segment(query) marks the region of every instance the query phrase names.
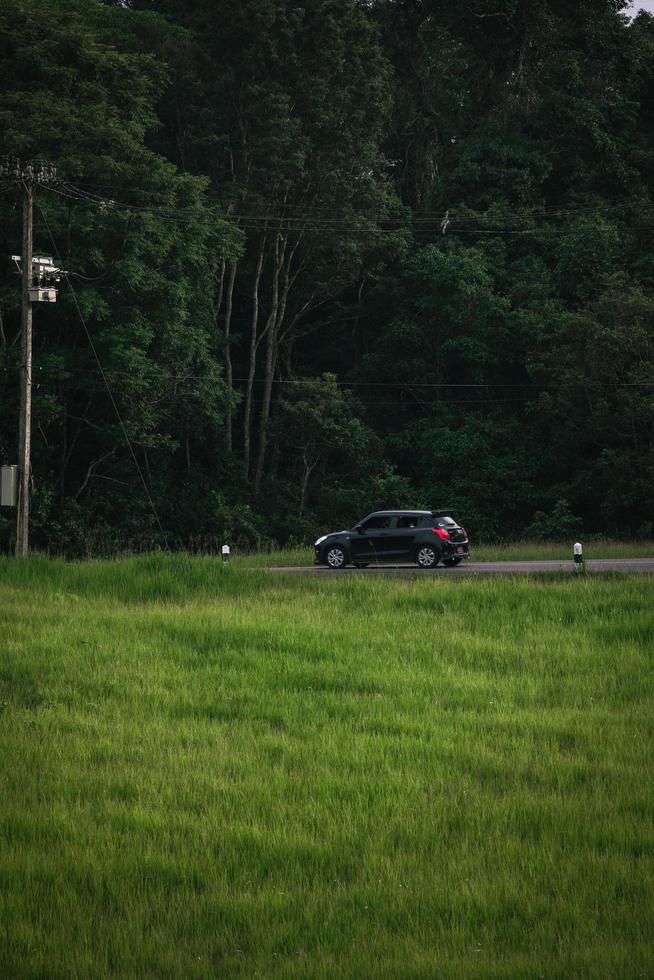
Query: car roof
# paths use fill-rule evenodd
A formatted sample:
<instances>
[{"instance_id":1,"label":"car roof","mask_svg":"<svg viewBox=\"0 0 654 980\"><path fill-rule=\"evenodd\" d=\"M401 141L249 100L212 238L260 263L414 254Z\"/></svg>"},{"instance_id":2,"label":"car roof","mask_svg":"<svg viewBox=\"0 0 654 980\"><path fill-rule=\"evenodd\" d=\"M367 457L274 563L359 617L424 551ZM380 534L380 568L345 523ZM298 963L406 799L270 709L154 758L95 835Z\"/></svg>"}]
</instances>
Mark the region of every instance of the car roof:
<instances>
[{"instance_id":1,"label":"car roof","mask_svg":"<svg viewBox=\"0 0 654 980\"><path fill-rule=\"evenodd\" d=\"M372 512L370 516L374 514L385 515L408 514L412 514L431 515L433 512L426 510L397 510L383 510Z\"/></svg>"},{"instance_id":2,"label":"car roof","mask_svg":"<svg viewBox=\"0 0 654 980\"><path fill-rule=\"evenodd\" d=\"M418 509L408 510L401 510L384 510L372 512L367 516L380 515L414 515L437 516L447 516L451 514L451 510L434 510L436 511Z\"/></svg>"}]
</instances>

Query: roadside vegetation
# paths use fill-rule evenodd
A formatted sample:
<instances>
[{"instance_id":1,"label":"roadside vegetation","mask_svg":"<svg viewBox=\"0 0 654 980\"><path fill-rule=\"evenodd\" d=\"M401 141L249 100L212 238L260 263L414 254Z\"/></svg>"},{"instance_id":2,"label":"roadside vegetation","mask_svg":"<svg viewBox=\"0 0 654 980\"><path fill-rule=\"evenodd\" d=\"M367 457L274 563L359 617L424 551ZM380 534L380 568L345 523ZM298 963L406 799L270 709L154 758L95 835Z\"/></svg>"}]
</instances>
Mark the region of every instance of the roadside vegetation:
<instances>
[{"instance_id":1,"label":"roadside vegetation","mask_svg":"<svg viewBox=\"0 0 654 980\"><path fill-rule=\"evenodd\" d=\"M650 778L654 736L654 578L615 576L478 579L274 576L207 558L154 555L126 560L80 564L36 558L19 563L0 559L0 759L0 976L7 977L355 977L637 977L654 975L654 794Z\"/></svg>"}]
</instances>

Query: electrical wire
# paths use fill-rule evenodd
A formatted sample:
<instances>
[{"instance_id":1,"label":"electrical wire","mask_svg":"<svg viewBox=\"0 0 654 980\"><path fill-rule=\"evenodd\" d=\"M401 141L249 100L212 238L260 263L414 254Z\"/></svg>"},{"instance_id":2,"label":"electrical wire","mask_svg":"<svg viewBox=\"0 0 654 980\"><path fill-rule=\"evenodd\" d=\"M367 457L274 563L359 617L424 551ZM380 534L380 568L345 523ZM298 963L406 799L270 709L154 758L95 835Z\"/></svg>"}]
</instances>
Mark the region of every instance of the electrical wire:
<instances>
[{"instance_id":1,"label":"electrical wire","mask_svg":"<svg viewBox=\"0 0 654 980\"><path fill-rule=\"evenodd\" d=\"M47 190L62 197L115 213L152 215L160 222L179 224L198 218L214 218L242 230L263 231L273 223L290 232L298 234L308 230L325 231L336 231L350 229L361 224L361 221L342 219L329 223L320 220L268 215L260 218L249 217L245 218L237 214L219 214L208 209L191 211L182 209L172 212L159 211L155 209L114 203L110 205L95 203L48 186ZM560 237L566 233L550 228L480 228L464 227L458 228L453 226L448 234L451 238L460 235L499 236L534 236L555 234ZM380 235L391 235L408 228L408 223L397 223L389 227L378 227L375 231ZM391 225L390 219L380 218L382 224ZM435 222L431 228L436 232L441 222ZM415 230L431 230L427 226Z\"/></svg>"},{"instance_id":2,"label":"electrical wire","mask_svg":"<svg viewBox=\"0 0 654 980\"><path fill-rule=\"evenodd\" d=\"M109 383L78 301L75 290L66 271L62 269L61 273L66 281L88 341L117 418L124 437L128 446L151 508L167 549L171 550L156 508L137 458ZM55 241L44 213L37 199L37 204L52 243L54 252L60 265L63 264Z\"/></svg>"},{"instance_id":3,"label":"electrical wire","mask_svg":"<svg viewBox=\"0 0 654 980\"><path fill-rule=\"evenodd\" d=\"M586 389L592 386L571 382L553 385L530 383L479 383L463 384L459 383L399 382L336 381L338 387L374 387L411 389L415 388L460 389L524 389L549 390L572 387ZM272 384L289 385L313 385L325 379L273 379ZM654 382L615 382L614 387L632 387L637 388L654 387ZM183 380L203 380L205 375L184 375ZM243 377L233 377L232 382L245 383L250 379ZM264 378L255 378L252 383L257 384L266 383Z\"/></svg>"},{"instance_id":4,"label":"electrical wire","mask_svg":"<svg viewBox=\"0 0 654 980\"><path fill-rule=\"evenodd\" d=\"M236 211L225 213L217 203L199 207L162 207L138 205L86 193L65 180L59 188L46 183L39 185L61 197L90 205L104 211L154 215L163 221L184 222L197 217L212 218L246 229L259 231L271 223L283 225L290 231L300 231L308 228L336 230L357 226L367 220L381 223L378 233L389 234L413 226L416 231L442 230L442 218L392 217L381 212L358 211L353 217L327 217L312 213L310 208L305 208L301 215L285 214L250 214ZM502 216L484 215L480 216L460 215L450 211L449 220L450 236L460 234L527 236L560 232L552 228L533 227L529 228L481 227L484 222L498 223ZM538 209L530 213L505 211L505 216L525 220L566 218L579 214L628 210L636 207L642 213L654 208L654 204L643 202L632 202L619 205L600 207Z\"/></svg>"},{"instance_id":5,"label":"electrical wire","mask_svg":"<svg viewBox=\"0 0 654 980\"><path fill-rule=\"evenodd\" d=\"M46 183L40 186L62 197L109 210L156 214L159 219L181 221L198 214L206 216L210 209L179 209L175 210L150 208L113 201L82 191L65 180L62 187L56 188ZM424 388L451 389L535 389L539 391L573 387L588 388L573 382L558 385L516 384L497 383L461 384L419 382L412 383L390 382L338 382L340 388L369 387L399 387L407 389ZM538 229L463 229L466 233L489 234L538 234ZM654 383L616 382L614 388L645 388L654 387ZM312 380L274 379L273 384L315 384ZM552 210L552 216L582 212L587 209L557 209ZM282 221L299 220L280 216L275 219L268 217L255 218L257 222L276 220ZM80 274L70 273L88 282L97 281L107 273L97 277L87 277ZM610 210L634 206L626 204L599 209L588 206L588 210ZM216 212L215 217L221 217L225 220L242 219L242 215L219 216ZM43 211L39 206L54 247L56 246ZM75 293L67 275L67 281L81 316ZM236 383L246 383L247 378L233 378ZM190 379L202 380L203 376L186 376ZM130 442L130 449L138 468L138 463ZM99 363L100 370L107 385L106 379ZM140 472L147 493L147 485ZM84 322L91 345L91 338ZM255 383L261 383L261 379L255 379ZM250 226L259 229L259 224ZM378 215L382 221L387 218ZM542 209L543 215L548 209Z\"/></svg>"},{"instance_id":6,"label":"electrical wire","mask_svg":"<svg viewBox=\"0 0 654 980\"><path fill-rule=\"evenodd\" d=\"M233 211L225 212L224 205L219 199L208 196L209 204L196 207L181 207L131 204L94 194L64 178L60 178L58 187L37 180L40 186L65 198L94 205L108 211L156 214L163 220L184 221L195 216L210 217L235 224L245 229L260 230L262 225L270 222L284 224L292 231L308 226L329 228L350 227L367 220L380 222L388 227L378 229L382 234L411 227L418 231L442 230L443 217L417 214L391 215L380 209L357 208L353 216L334 215L334 206L290 203L280 206L284 214L256 213ZM592 204L578 205L548 205L526 209L503 208L500 215L471 213L469 209L448 208L445 214L451 227L450 235L461 233L487 235L538 235L538 228L479 227L487 222L496 223L511 220L526 221L556 219L598 213L621 212L636 209L641 213L650 211L654 206L652 202L632 201L607 205ZM120 189L139 194L152 194L147 189L124 185Z\"/></svg>"},{"instance_id":7,"label":"electrical wire","mask_svg":"<svg viewBox=\"0 0 654 980\"><path fill-rule=\"evenodd\" d=\"M588 204L575 206L567 205L545 205L541 207L528 209L502 208L502 216L508 216L524 218L528 217L536 210L538 215L555 217L564 214L577 214L626 210L630 208L654 208L654 203L636 202L624 202L619 204L603 205ZM334 213L334 205L323 205L284 203L284 210L299 210L304 215ZM438 216L429 217L414 214L389 219L400 221L410 220L412 224L424 222L441 226L443 218ZM479 215L470 214L469 208L461 212L455 208L447 208L450 221L479 221ZM376 208L356 208L357 215L369 216L373 218L390 218L386 213ZM83 189L90 186L101 190L101 185L74 185L66 179L65 184L71 189L81 194L88 193ZM150 190L127 185L113 188L119 190L126 190L139 194L151 194ZM107 196L87 195L99 201L107 201ZM219 204L219 199L209 195L208 200L214 200ZM248 216L238 214L242 217Z\"/></svg>"}]
</instances>

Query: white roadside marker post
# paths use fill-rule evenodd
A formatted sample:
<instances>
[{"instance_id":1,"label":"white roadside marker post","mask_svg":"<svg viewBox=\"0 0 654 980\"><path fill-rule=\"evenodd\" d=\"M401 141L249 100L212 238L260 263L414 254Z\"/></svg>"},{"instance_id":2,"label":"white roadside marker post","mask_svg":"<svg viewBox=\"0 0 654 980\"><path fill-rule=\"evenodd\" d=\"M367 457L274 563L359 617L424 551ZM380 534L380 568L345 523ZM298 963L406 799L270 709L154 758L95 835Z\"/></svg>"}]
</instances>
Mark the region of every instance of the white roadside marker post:
<instances>
[{"instance_id":1,"label":"white roadside marker post","mask_svg":"<svg viewBox=\"0 0 654 980\"><path fill-rule=\"evenodd\" d=\"M227 544L223 545L221 550L222 552L222 558L224 562L228 562L230 557L230 548Z\"/></svg>"},{"instance_id":2,"label":"white roadside marker post","mask_svg":"<svg viewBox=\"0 0 654 980\"><path fill-rule=\"evenodd\" d=\"M583 570L583 551L581 542L574 543L573 552L575 567L575 572L580 574Z\"/></svg>"}]
</instances>

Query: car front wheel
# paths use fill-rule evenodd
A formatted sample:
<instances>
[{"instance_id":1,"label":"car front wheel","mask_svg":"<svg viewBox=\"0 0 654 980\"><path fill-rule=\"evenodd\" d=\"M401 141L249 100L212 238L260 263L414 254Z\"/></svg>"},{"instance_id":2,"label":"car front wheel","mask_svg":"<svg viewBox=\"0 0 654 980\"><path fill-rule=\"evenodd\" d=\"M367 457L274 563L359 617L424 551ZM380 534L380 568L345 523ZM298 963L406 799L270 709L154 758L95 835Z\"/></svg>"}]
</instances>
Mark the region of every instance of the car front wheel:
<instances>
[{"instance_id":1,"label":"car front wheel","mask_svg":"<svg viewBox=\"0 0 654 980\"><path fill-rule=\"evenodd\" d=\"M326 560L327 564L330 568L337 569L343 568L347 563L347 558L343 549L337 546L333 546L328 549L326 556Z\"/></svg>"},{"instance_id":2,"label":"car front wheel","mask_svg":"<svg viewBox=\"0 0 654 980\"><path fill-rule=\"evenodd\" d=\"M437 566L439 562L439 555L435 548L430 545L422 545L417 549L416 556L416 562L419 567L424 568L433 568Z\"/></svg>"}]
</instances>

